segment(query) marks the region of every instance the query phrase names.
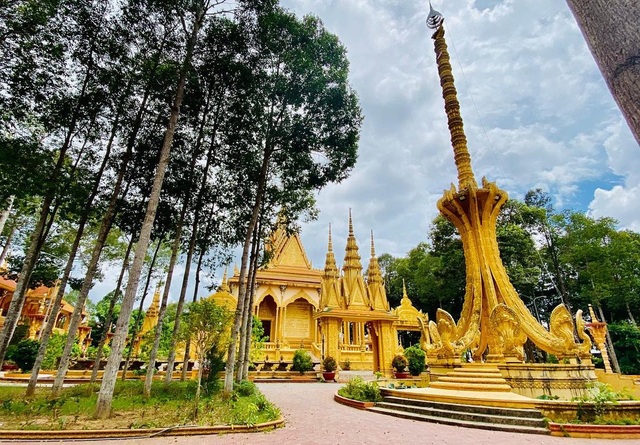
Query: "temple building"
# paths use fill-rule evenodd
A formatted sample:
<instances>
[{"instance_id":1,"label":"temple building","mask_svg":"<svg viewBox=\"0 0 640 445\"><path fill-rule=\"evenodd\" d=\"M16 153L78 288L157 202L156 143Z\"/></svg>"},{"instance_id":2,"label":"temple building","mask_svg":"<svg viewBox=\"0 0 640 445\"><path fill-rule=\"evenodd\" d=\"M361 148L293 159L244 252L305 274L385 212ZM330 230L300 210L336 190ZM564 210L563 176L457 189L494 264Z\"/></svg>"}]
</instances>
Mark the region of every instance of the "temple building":
<instances>
[{"instance_id":1,"label":"temple building","mask_svg":"<svg viewBox=\"0 0 640 445\"><path fill-rule=\"evenodd\" d=\"M317 362L327 355L334 357L341 367L391 372L391 361L394 354L402 350L398 340L398 330L420 331L417 317L424 318L424 314L416 310L405 293L401 306L392 310L389 306L371 235L371 255L368 267L364 274L351 219L349 215L349 231L342 269L338 271L334 254L330 228L327 254L324 270L314 269L305 252L299 234L288 234L283 227L277 228L269 241L269 262L256 273L255 295L253 312L261 321L268 341L263 344L261 355L264 363L290 361L296 349L308 350ZM237 270L228 281L225 273L221 286L210 298L234 310L237 303L239 274Z\"/></svg>"},{"instance_id":2,"label":"temple building","mask_svg":"<svg viewBox=\"0 0 640 445\"><path fill-rule=\"evenodd\" d=\"M27 339L38 339L43 326L50 318L55 317L54 333L67 334L74 307L63 299L58 314L51 314L54 299L59 289L57 285L50 288L42 285L34 289L27 290L19 324L28 325ZM5 316L10 305L16 286L15 281L0 277L0 327L4 324ZM87 313L83 310L81 323L78 329L78 341L84 351L91 341L90 336L91 329L88 325Z\"/></svg>"}]
</instances>

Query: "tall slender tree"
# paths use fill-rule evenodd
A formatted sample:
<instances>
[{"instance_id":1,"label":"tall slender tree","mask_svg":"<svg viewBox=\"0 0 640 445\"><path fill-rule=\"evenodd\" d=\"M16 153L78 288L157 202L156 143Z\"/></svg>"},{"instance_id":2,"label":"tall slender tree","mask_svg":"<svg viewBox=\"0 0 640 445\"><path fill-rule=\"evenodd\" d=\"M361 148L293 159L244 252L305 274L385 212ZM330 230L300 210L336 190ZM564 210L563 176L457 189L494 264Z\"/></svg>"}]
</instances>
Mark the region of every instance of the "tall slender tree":
<instances>
[{"instance_id":1,"label":"tall slender tree","mask_svg":"<svg viewBox=\"0 0 640 445\"><path fill-rule=\"evenodd\" d=\"M640 4L635 0L566 0L576 20L612 94L622 112L638 143L640 144L640 90L637 86L640 82L640 36L637 25L640 21Z\"/></svg>"}]
</instances>

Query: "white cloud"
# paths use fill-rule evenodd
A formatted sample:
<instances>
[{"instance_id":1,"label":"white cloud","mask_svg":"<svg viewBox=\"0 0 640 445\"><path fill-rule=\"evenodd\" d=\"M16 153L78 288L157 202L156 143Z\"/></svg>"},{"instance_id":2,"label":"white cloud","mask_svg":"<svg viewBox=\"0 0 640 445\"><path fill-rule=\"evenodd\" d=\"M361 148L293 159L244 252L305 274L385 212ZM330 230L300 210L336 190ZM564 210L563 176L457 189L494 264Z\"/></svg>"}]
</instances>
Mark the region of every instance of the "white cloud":
<instances>
[{"instance_id":1,"label":"white cloud","mask_svg":"<svg viewBox=\"0 0 640 445\"><path fill-rule=\"evenodd\" d=\"M585 211L589 201L582 202L585 183L594 191L601 178L631 174L616 165L638 148L627 138L618 145L611 125L621 118L566 3L549 0L496 1L492 0L433 1L434 7L443 13L452 63L476 176L494 180L512 196L521 198L528 189L540 187L551 192L558 206L579 204ZM281 3L298 13L312 13L321 17L329 30L337 34L349 51L352 84L358 93L366 116L361 138L359 161L350 178L321 192L318 201L321 212L319 221L304 225L302 237L316 263L323 261L326 248L326 228L331 221L334 225L334 245L340 246L339 226L346 230L347 208L353 208L356 233L361 247L366 244L370 227L381 240L376 250L401 255L426 238L430 221L437 213L435 202L456 178L430 32L423 24L429 8L426 2L371 0L296 1L286 0ZM622 127L619 131L623 136L629 131Z\"/></svg>"},{"instance_id":2,"label":"white cloud","mask_svg":"<svg viewBox=\"0 0 640 445\"><path fill-rule=\"evenodd\" d=\"M564 0L432 0L433 6L445 16L446 35L475 173L478 180L484 175L518 199L531 187L550 191L558 208L565 206L619 219L627 228L640 228L640 209L636 198L640 189L640 159L637 145L624 122ZM337 35L348 50L351 83L359 96L365 119L362 130L358 162L350 178L339 184L329 186L318 194L319 221L303 224L302 238L309 256L317 268L324 265L328 224L333 223L334 249L340 263L347 231L348 209L352 207L356 234L363 258L368 258L369 230L374 229L377 253L402 255L427 237L430 220L437 215L436 200L457 180L430 31L424 26L429 3L400 0L281 0L281 4L300 16L309 13L319 16L328 30Z\"/></svg>"}]
</instances>

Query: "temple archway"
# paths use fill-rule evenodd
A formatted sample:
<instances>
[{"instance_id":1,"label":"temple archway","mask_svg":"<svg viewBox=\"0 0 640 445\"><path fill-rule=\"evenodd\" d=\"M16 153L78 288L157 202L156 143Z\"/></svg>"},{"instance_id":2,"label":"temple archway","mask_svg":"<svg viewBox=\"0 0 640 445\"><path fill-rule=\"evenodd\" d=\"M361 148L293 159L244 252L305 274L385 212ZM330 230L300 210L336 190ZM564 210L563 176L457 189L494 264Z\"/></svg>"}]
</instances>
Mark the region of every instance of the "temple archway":
<instances>
[{"instance_id":1,"label":"temple archway","mask_svg":"<svg viewBox=\"0 0 640 445\"><path fill-rule=\"evenodd\" d=\"M277 305L272 295L266 295L259 304L257 308L257 315L261 322L265 333L269 337L269 341L274 341L276 337L276 323Z\"/></svg>"}]
</instances>

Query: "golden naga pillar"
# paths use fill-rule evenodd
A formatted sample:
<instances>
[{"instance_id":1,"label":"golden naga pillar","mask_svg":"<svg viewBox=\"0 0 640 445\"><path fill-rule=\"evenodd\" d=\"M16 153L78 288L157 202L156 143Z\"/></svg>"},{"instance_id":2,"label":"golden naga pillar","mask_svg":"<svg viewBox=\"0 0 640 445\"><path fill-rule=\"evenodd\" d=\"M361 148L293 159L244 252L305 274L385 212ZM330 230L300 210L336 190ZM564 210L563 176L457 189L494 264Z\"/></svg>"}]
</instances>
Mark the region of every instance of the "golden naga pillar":
<instances>
[{"instance_id":1,"label":"golden naga pillar","mask_svg":"<svg viewBox=\"0 0 640 445\"><path fill-rule=\"evenodd\" d=\"M466 268L466 287L463 308L458 324L445 310L438 309L436 319L423 326L421 343L426 351L429 360L454 360L467 350L471 351L476 362L485 355L486 361L493 362L524 361L523 346L528 338L540 348L556 356L560 359L590 361L591 342L586 332L581 310L576 315L577 332L582 342L575 341L573 317L563 303L554 309L551 316L549 330L543 327L529 311L510 282L501 260L496 235L496 222L501 209L509 195L484 177L480 188L476 182L473 171L445 38L444 19L441 14L431 8L426 25L435 31L433 35L437 64L458 177L458 189L452 184L437 204L439 211L456 226L463 244Z\"/></svg>"},{"instance_id":2,"label":"golden naga pillar","mask_svg":"<svg viewBox=\"0 0 640 445\"><path fill-rule=\"evenodd\" d=\"M607 325L606 323L598 320L593 309L592 305L589 305L589 310L591 318L591 322L586 325L588 330L591 334L595 342L596 346L600 351L605 369L605 373L613 373L606 345Z\"/></svg>"}]
</instances>

